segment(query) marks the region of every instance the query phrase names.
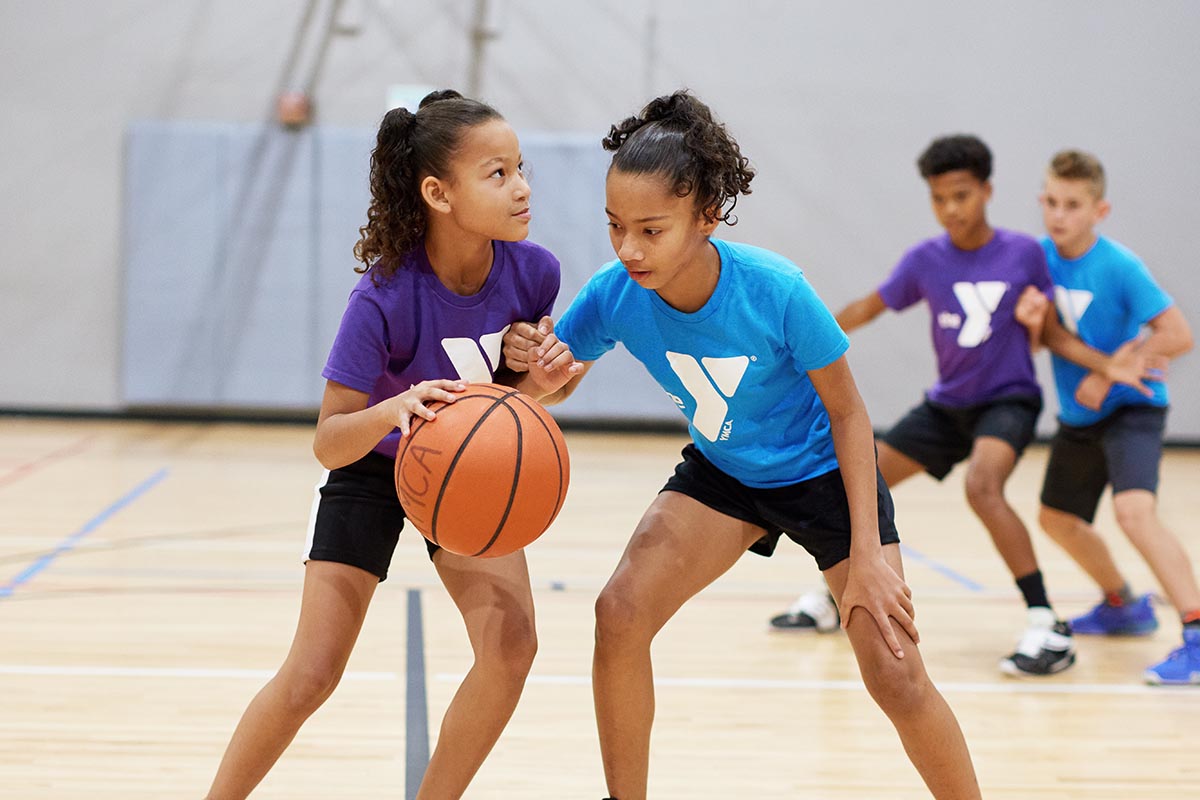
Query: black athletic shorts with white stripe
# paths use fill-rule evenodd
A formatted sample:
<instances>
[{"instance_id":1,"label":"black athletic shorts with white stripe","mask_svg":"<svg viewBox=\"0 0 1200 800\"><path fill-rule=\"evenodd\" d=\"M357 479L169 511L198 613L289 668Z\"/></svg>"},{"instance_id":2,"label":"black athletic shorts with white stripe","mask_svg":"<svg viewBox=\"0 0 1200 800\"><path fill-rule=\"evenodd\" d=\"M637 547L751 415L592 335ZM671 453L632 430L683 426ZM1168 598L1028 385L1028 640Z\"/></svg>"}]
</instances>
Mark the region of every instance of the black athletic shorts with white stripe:
<instances>
[{"instance_id":1,"label":"black athletic shorts with white stripe","mask_svg":"<svg viewBox=\"0 0 1200 800\"><path fill-rule=\"evenodd\" d=\"M785 535L809 552L822 572L849 557L851 541L850 511L840 469L791 485L772 488L759 488L746 486L714 465L690 442L682 451L683 459L661 491L679 492L722 514L764 528L767 533L749 548L750 552L769 557L774 551L781 535ZM877 494L878 522L881 544L899 543L899 538L894 521L894 505L888 489L877 469Z\"/></svg>"},{"instance_id":2,"label":"black athletic shorts with white stripe","mask_svg":"<svg viewBox=\"0 0 1200 800\"><path fill-rule=\"evenodd\" d=\"M394 479L394 460L373 451L356 462L327 472L322 483L317 487L304 560L317 560L344 563L367 571L384 581L405 520L405 514L397 495ZM423 537L431 559L439 547Z\"/></svg>"}]
</instances>

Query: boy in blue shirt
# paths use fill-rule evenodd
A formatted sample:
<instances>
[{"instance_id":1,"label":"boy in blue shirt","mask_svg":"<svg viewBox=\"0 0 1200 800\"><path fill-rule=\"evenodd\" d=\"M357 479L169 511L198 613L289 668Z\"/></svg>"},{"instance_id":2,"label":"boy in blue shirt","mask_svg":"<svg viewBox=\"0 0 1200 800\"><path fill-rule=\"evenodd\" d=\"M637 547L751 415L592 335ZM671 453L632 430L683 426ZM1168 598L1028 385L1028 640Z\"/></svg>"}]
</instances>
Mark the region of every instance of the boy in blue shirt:
<instances>
[{"instance_id":1,"label":"boy in blue shirt","mask_svg":"<svg viewBox=\"0 0 1200 800\"><path fill-rule=\"evenodd\" d=\"M1055 381L1061 409L1041 494L1040 525L1101 587L1105 599L1086 614L1070 621L1075 634L1147 635L1158 627L1148 594L1135 598L1105 543L1091 524L1105 485L1111 485L1117 523L1146 561L1183 620L1183 646L1143 673L1151 684L1200 684L1200 592L1189 556L1176 536L1164 526L1157 514L1156 495L1168 398L1165 383L1151 380L1146 391L1115 384L1069 360L1071 332L1093 348L1110 353L1130 346L1167 361L1192 349L1192 335L1183 314L1131 251L1093 230L1109 213L1102 164L1092 155L1071 149L1057 154L1050 163L1041 200L1048 237L1043 240L1053 284L1053 307L1043 293L1030 286L1017 309L1018 317L1052 350ZM1137 342L1144 325L1150 335Z\"/></svg>"}]
</instances>

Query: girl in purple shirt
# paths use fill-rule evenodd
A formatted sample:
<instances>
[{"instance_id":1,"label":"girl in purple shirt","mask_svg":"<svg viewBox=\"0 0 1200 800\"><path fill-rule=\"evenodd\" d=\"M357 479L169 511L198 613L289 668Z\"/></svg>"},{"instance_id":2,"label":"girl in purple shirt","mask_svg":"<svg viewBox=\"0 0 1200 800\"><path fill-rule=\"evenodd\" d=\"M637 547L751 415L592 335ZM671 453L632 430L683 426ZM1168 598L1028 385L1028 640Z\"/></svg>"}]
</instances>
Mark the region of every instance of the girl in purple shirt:
<instances>
[{"instance_id":1,"label":"girl in purple shirt","mask_svg":"<svg viewBox=\"0 0 1200 800\"><path fill-rule=\"evenodd\" d=\"M371 159L371 204L355 250L364 274L351 296L323 375L327 379L313 450L327 470L309 528L302 607L292 647L281 669L250 703L232 737L208 796L213 799L245 798L273 766L307 718L323 703L339 682L377 585L384 579L405 518L392 481L397 441L408 433L413 416L433 420L430 401L452 402L468 382L497 380L500 341L511 322L548 315L559 287L558 261L547 251L527 241L530 193L515 132L494 109L449 90L427 95L415 113L397 107L384 116ZM433 564L464 619L476 660L448 708L417 798L460 797L503 730L518 701L537 647L532 596L524 552L484 560L459 556L428 544ZM546 369L534 369L506 381L537 394L553 377ZM564 347L545 361L570 372L579 370Z\"/></svg>"}]
</instances>

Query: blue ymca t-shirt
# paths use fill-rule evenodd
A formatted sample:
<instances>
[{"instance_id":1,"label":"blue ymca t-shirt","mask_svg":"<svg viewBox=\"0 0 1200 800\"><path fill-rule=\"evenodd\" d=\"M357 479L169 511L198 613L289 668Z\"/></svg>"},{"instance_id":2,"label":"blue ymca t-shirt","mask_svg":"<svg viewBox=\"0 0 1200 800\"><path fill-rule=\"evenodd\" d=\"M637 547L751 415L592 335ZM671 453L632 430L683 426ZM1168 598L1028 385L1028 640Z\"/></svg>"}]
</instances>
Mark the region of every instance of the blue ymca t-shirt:
<instances>
[{"instance_id":1,"label":"blue ymca t-shirt","mask_svg":"<svg viewBox=\"0 0 1200 800\"><path fill-rule=\"evenodd\" d=\"M694 313L679 312L653 292L635 284L619 259L605 265L590 279L556 325L556 335L570 346L576 359L593 362L620 342L641 361L689 420L689 430L699 451L720 469L750 487L785 486L824 474L837 467L828 415L805 371L827 367L848 349L848 339L795 264L766 249L713 239L722 263L717 285L706 304Z\"/></svg>"},{"instance_id":2,"label":"blue ymca t-shirt","mask_svg":"<svg viewBox=\"0 0 1200 800\"><path fill-rule=\"evenodd\" d=\"M1128 249L1116 242L1101 236L1087 253L1075 260L1063 259L1049 237L1042 240L1052 280L1055 305L1064 326L1087 344L1107 354L1138 335L1141 327L1174 304L1172 298L1159 287L1141 260ZM1075 390L1089 370L1054 354L1052 360L1060 407L1060 422L1073 426L1086 426L1102 420L1121 407L1135 405L1166 406L1168 402L1166 384L1156 381L1145 382L1155 393L1148 398L1133 388L1122 384L1114 385L1098 412L1085 408L1075 402Z\"/></svg>"}]
</instances>

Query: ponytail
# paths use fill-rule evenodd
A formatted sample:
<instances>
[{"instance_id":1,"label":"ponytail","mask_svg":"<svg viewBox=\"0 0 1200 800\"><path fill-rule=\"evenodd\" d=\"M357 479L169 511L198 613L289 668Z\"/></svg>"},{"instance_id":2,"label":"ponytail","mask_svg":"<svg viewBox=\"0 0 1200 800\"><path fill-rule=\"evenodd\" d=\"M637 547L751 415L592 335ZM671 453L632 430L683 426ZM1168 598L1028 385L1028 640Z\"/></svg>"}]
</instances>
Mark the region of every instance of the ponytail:
<instances>
[{"instance_id":1,"label":"ponytail","mask_svg":"<svg viewBox=\"0 0 1200 800\"><path fill-rule=\"evenodd\" d=\"M465 98L455 90L437 90L422 99L415 114L406 108L393 108L385 114L378 130L376 145L371 154L370 179L371 200L367 213L367 223L359 229L360 238L354 248L354 256L363 264L355 270L361 273L371 269L376 280L390 276L423 240L427 224L427 211L419 186L427 176L445 177L467 129L502 116L485 103Z\"/></svg>"},{"instance_id":2,"label":"ponytail","mask_svg":"<svg viewBox=\"0 0 1200 800\"><path fill-rule=\"evenodd\" d=\"M602 142L604 149L615 152L610 169L626 173L657 175L665 179L674 193L680 197L695 196L696 207L709 219L736 225L737 219L733 212L738 196L751 193L750 184L755 172L724 125L715 119L707 106L684 89L669 95L658 97L646 105L638 115L630 117L613 126Z\"/></svg>"}]
</instances>

